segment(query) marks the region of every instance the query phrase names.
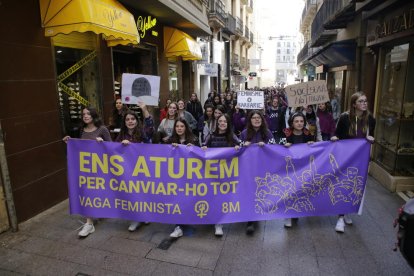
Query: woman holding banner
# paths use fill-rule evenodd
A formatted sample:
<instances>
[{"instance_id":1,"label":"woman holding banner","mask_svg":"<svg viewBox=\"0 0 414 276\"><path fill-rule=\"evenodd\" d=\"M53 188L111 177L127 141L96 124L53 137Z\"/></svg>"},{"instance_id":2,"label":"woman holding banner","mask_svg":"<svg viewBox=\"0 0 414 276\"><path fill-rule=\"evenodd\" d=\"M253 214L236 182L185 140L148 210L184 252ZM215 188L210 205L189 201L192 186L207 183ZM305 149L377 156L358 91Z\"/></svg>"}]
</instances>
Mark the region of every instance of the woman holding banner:
<instances>
[{"instance_id":1,"label":"woman holding banner","mask_svg":"<svg viewBox=\"0 0 414 276\"><path fill-rule=\"evenodd\" d=\"M151 115L150 115L146 106L143 102L139 102L138 105L141 109L143 113L144 121L143 125L135 112L128 110L126 113L122 122L120 134L119 134L115 142L120 142L124 145L127 145L131 143L150 143L154 132L154 122ZM134 221L129 225L128 230L131 232L135 231L142 223Z\"/></svg>"},{"instance_id":2,"label":"woman holding banner","mask_svg":"<svg viewBox=\"0 0 414 276\"><path fill-rule=\"evenodd\" d=\"M284 146L289 147L294 144L305 143L310 144L314 142L314 137L306 127L305 127L307 123L306 118L302 111L300 111L292 114L288 120L289 128L284 129L283 133L284 133L285 138L282 138L282 140L286 140ZM292 228L292 220L297 220L297 218L291 219L293 218L286 218L284 224L286 228Z\"/></svg>"},{"instance_id":3,"label":"woman holding banner","mask_svg":"<svg viewBox=\"0 0 414 276\"><path fill-rule=\"evenodd\" d=\"M106 141L111 141L111 137L109 132L107 128L103 125L98 113L96 109L91 107L87 107L82 110L82 122L83 120L80 139L95 140L99 142ZM84 223L81 230L78 234L78 236L83 238L94 232L95 230L93 223L93 218L87 217L85 225ZM66 136L62 139L66 144L70 137L70 136Z\"/></svg>"},{"instance_id":4,"label":"woman holding banner","mask_svg":"<svg viewBox=\"0 0 414 276\"><path fill-rule=\"evenodd\" d=\"M264 116L260 111L256 110L252 110L248 115L247 120L247 124L246 128L241 133L240 138L244 146L248 146L252 144L257 144L260 146L267 144L273 144L275 143L273 135L271 131L267 127ZM246 229L246 234L250 235L254 233L255 229L255 224L258 222L252 221L248 221Z\"/></svg>"},{"instance_id":5,"label":"woman holding banner","mask_svg":"<svg viewBox=\"0 0 414 276\"><path fill-rule=\"evenodd\" d=\"M232 129L230 117L226 113L217 118L217 127L211 135L207 136L202 148L204 151L209 147L213 148L230 147L234 147L237 151L240 147L240 141L234 133ZM223 224L215 224L215 236L223 236Z\"/></svg>"},{"instance_id":6,"label":"woman holding banner","mask_svg":"<svg viewBox=\"0 0 414 276\"><path fill-rule=\"evenodd\" d=\"M217 105L214 109L213 115L210 119L206 121L203 129L203 133L202 135L203 139L202 144L206 141L204 140L215 131L218 118L224 114L225 114L225 108L221 105Z\"/></svg>"},{"instance_id":7,"label":"woman holding banner","mask_svg":"<svg viewBox=\"0 0 414 276\"><path fill-rule=\"evenodd\" d=\"M191 146L195 145L197 142L196 138L192 132L190 127L186 120L183 118L179 118L175 121L174 125L173 132L171 136L166 143L171 144L173 145L171 146L177 147L178 145L182 145ZM181 225L176 225L173 232L170 235L171 238L178 238L182 236L183 236L183 232L182 227Z\"/></svg>"},{"instance_id":8,"label":"woman holding banner","mask_svg":"<svg viewBox=\"0 0 414 276\"><path fill-rule=\"evenodd\" d=\"M375 127L375 120L368 110L368 105L367 98L363 92L356 92L351 96L350 101L350 106L349 110L341 114L336 127L335 136L331 137L331 141L336 141L341 139L366 138L370 143L374 143L374 139L373 135ZM345 228L345 224L352 225L352 219L348 217L343 214L340 214L335 229L339 233L343 233Z\"/></svg>"}]
</instances>

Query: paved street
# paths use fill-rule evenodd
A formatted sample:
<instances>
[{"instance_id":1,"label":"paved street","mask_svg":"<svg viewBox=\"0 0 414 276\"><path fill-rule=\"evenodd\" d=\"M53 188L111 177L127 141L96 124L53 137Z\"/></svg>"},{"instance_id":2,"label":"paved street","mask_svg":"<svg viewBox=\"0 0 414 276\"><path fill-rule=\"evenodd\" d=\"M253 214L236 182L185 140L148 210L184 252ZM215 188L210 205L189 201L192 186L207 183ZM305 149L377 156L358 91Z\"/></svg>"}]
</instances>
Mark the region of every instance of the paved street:
<instances>
[{"instance_id":1,"label":"paved street","mask_svg":"<svg viewBox=\"0 0 414 276\"><path fill-rule=\"evenodd\" d=\"M96 226L96 232L86 239L78 239L76 230L79 226L80 217L68 215L68 201L64 202L34 218L20 225L20 231L16 233L11 232L0 234L0 275L192 275L414 275L414 271L408 265L399 252L392 252L397 233L392 224L398 208L404 201L395 194L390 193L370 177L363 216L353 215L354 225L346 227L344 234L337 234L334 230L336 217L321 217L301 218L296 227L288 230L284 229L282 220L260 222L258 229L253 236L245 236L245 223L226 225L224 236L217 239L213 234L213 226L192 226L185 229L184 236L170 246L168 250L159 249L158 245L167 237L174 226L154 223L141 228L132 234L127 231L128 222L114 219L103 219Z\"/></svg>"}]
</instances>

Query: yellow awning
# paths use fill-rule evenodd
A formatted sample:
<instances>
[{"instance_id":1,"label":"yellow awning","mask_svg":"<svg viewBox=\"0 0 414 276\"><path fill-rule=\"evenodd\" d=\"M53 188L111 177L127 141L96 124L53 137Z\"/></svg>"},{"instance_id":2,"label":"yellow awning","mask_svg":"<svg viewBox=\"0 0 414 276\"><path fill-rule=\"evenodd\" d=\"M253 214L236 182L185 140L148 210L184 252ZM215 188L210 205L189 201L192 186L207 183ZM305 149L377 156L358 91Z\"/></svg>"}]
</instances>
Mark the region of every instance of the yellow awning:
<instances>
[{"instance_id":1,"label":"yellow awning","mask_svg":"<svg viewBox=\"0 0 414 276\"><path fill-rule=\"evenodd\" d=\"M119 3L115 0L39 0L40 4L42 25L45 29L45 36L54 36L58 34L68 34L72 32L86 32L90 31L98 34L102 34L107 41L109 47L121 44L126 45L131 44L136 45L140 42L137 29L133 15Z\"/></svg>"},{"instance_id":2,"label":"yellow awning","mask_svg":"<svg viewBox=\"0 0 414 276\"><path fill-rule=\"evenodd\" d=\"M201 60L202 56L201 49L197 42L189 35L177 29L169 27L164 27L164 48L165 54L167 58L172 57L181 56L185 60Z\"/></svg>"}]
</instances>

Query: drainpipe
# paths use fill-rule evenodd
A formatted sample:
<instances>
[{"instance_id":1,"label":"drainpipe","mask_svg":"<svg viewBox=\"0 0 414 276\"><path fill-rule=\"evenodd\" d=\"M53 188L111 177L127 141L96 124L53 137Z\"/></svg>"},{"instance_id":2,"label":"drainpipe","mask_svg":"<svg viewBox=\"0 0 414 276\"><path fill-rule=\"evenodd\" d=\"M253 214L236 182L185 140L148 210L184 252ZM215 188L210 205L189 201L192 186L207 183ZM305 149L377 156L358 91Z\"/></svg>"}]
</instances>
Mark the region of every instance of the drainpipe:
<instances>
[{"instance_id":1,"label":"drainpipe","mask_svg":"<svg viewBox=\"0 0 414 276\"><path fill-rule=\"evenodd\" d=\"M14 232L18 231L18 228L16 212L13 197L9 173L6 156L5 152L4 141L3 130L2 132L1 121L0 123L0 166L5 195L7 208L8 210L9 218L12 229L13 233Z\"/></svg>"}]
</instances>

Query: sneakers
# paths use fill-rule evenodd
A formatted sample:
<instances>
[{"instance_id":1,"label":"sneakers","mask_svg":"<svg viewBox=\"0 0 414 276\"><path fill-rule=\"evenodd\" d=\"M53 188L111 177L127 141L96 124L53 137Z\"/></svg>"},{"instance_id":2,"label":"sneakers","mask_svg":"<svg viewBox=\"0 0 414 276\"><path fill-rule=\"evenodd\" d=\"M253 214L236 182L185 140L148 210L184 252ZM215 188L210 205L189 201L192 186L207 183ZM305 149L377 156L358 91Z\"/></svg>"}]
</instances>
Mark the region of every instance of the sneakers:
<instances>
[{"instance_id":1,"label":"sneakers","mask_svg":"<svg viewBox=\"0 0 414 276\"><path fill-rule=\"evenodd\" d=\"M128 231L133 232L142 224L139 222L133 222L129 225L128 230Z\"/></svg>"},{"instance_id":2,"label":"sneakers","mask_svg":"<svg viewBox=\"0 0 414 276\"><path fill-rule=\"evenodd\" d=\"M336 224L335 231L339 233L344 233L345 224L344 219L342 216L340 217L339 217L337 222Z\"/></svg>"},{"instance_id":3,"label":"sneakers","mask_svg":"<svg viewBox=\"0 0 414 276\"><path fill-rule=\"evenodd\" d=\"M352 219L348 215L344 215L344 221L346 225L352 225L353 223Z\"/></svg>"},{"instance_id":4,"label":"sneakers","mask_svg":"<svg viewBox=\"0 0 414 276\"><path fill-rule=\"evenodd\" d=\"M93 224L85 223L82 227L81 231L78 234L79 237L87 237L87 236L95 231L94 225Z\"/></svg>"},{"instance_id":5,"label":"sneakers","mask_svg":"<svg viewBox=\"0 0 414 276\"><path fill-rule=\"evenodd\" d=\"M288 218L284 220L284 227L289 228L293 227L292 226L292 219L290 218Z\"/></svg>"},{"instance_id":6,"label":"sneakers","mask_svg":"<svg viewBox=\"0 0 414 276\"><path fill-rule=\"evenodd\" d=\"M223 225L221 224L216 224L215 227L215 235L220 237L223 236Z\"/></svg>"},{"instance_id":7,"label":"sneakers","mask_svg":"<svg viewBox=\"0 0 414 276\"><path fill-rule=\"evenodd\" d=\"M252 235L254 232L255 231L255 227L254 222L248 222L247 225L246 230L246 234L248 235Z\"/></svg>"},{"instance_id":8,"label":"sneakers","mask_svg":"<svg viewBox=\"0 0 414 276\"><path fill-rule=\"evenodd\" d=\"M183 232L180 226L176 226L174 230L170 235L171 238L178 238L182 236L183 236Z\"/></svg>"}]
</instances>

